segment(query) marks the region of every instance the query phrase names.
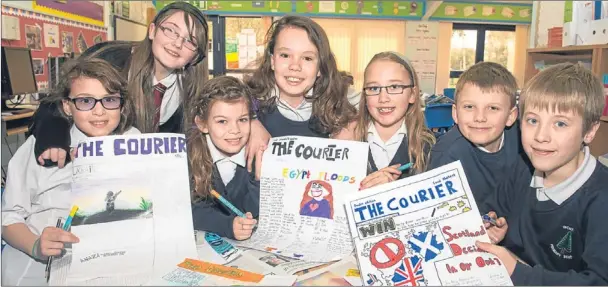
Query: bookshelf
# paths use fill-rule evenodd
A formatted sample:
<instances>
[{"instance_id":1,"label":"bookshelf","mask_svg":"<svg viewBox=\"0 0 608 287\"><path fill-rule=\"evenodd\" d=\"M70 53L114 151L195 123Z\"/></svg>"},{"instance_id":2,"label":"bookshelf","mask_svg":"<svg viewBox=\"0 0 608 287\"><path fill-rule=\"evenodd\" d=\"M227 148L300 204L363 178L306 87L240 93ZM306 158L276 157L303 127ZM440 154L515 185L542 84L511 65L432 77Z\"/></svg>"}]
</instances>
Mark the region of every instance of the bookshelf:
<instances>
[{"instance_id":1,"label":"bookshelf","mask_svg":"<svg viewBox=\"0 0 608 287\"><path fill-rule=\"evenodd\" d=\"M552 48L532 48L527 50L525 74L524 81L526 82L539 72L536 65L540 62L544 62L545 66L565 62L571 62L575 63L580 61L589 63L591 69L594 74L601 78L603 74L608 74L608 45L585 45L581 46L556 47Z\"/></svg>"}]
</instances>

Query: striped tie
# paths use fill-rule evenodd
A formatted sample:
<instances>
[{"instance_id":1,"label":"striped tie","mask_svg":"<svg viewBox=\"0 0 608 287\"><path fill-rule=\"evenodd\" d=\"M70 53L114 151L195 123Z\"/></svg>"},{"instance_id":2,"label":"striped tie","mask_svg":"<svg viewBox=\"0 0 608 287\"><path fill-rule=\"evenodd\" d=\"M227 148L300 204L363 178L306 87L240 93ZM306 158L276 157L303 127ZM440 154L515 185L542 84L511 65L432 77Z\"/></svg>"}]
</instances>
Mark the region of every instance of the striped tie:
<instances>
[{"instance_id":1,"label":"striped tie","mask_svg":"<svg viewBox=\"0 0 608 287\"><path fill-rule=\"evenodd\" d=\"M163 84L159 83L154 86L154 95L155 113L154 124L157 130L158 130L159 123L160 117L160 111L161 107L162 99L167 88Z\"/></svg>"}]
</instances>

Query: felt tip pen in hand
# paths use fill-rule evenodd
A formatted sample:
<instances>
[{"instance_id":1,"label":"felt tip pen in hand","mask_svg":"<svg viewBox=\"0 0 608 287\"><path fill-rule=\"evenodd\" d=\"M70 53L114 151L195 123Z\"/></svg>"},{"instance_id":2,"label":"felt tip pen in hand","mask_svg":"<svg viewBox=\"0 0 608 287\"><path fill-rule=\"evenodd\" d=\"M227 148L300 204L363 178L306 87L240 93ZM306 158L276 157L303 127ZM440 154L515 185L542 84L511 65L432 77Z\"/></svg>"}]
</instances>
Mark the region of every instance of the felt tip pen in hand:
<instances>
[{"instance_id":1,"label":"felt tip pen in hand","mask_svg":"<svg viewBox=\"0 0 608 287\"><path fill-rule=\"evenodd\" d=\"M220 195L217 191L213 190L211 190L210 193L215 197L223 204L238 216L241 217L246 218L245 214L242 212L227 200Z\"/></svg>"},{"instance_id":2,"label":"felt tip pen in hand","mask_svg":"<svg viewBox=\"0 0 608 287\"><path fill-rule=\"evenodd\" d=\"M482 220L485 222L487 222L493 225L494 226L498 225L497 224L496 220L492 218L487 214L483 214L485 215L482 215Z\"/></svg>"},{"instance_id":3,"label":"felt tip pen in hand","mask_svg":"<svg viewBox=\"0 0 608 287\"><path fill-rule=\"evenodd\" d=\"M76 213L79 208L80 207L76 206L77 205L73 206L65 223L64 222L63 230L68 231L71 226L72 220Z\"/></svg>"},{"instance_id":4,"label":"felt tip pen in hand","mask_svg":"<svg viewBox=\"0 0 608 287\"><path fill-rule=\"evenodd\" d=\"M412 163L409 163L401 165L398 169L397 167L397 169L402 172L407 170L412 167L413 164Z\"/></svg>"},{"instance_id":5,"label":"felt tip pen in hand","mask_svg":"<svg viewBox=\"0 0 608 287\"><path fill-rule=\"evenodd\" d=\"M52 260L53 256L49 256L47 260L45 271L45 277L48 283L50 276L50 270L52 262ZM56 226L58 228L62 227L61 226L61 219L60 217L57 221Z\"/></svg>"}]
</instances>

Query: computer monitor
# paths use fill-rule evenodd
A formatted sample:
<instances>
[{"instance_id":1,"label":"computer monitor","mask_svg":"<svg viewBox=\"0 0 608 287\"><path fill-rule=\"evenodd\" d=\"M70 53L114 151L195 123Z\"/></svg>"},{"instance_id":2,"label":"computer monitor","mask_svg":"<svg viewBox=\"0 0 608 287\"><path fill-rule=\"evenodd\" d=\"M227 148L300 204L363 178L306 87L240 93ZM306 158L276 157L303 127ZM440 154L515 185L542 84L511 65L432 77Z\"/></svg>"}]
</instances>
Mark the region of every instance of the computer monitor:
<instances>
[{"instance_id":1,"label":"computer monitor","mask_svg":"<svg viewBox=\"0 0 608 287\"><path fill-rule=\"evenodd\" d=\"M28 94L37 93L37 88L30 49L26 48L12 47L2 47L1 51L2 73L1 79L2 89L1 96L2 110L9 110L5 101L11 99L15 96Z\"/></svg>"}]
</instances>

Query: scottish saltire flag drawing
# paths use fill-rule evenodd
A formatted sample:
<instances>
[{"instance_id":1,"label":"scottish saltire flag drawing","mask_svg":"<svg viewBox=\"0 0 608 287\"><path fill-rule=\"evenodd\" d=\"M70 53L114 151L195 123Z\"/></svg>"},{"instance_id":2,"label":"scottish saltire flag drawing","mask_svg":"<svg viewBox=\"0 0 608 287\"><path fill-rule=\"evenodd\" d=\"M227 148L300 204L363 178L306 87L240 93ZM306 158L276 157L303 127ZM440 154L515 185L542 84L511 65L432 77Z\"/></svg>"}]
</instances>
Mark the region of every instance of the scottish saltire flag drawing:
<instances>
[{"instance_id":1,"label":"scottish saltire flag drawing","mask_svg":"<svg viewBox=\"0 0 608 287\"><path fill-rule=\"evenodd\" d=\"M444 244L437 241L437 236L429 232L421 232L414 235L410 238L408 242L411 248L417 253L424 257L424 261L428 261L438 256L440 252L444 249Z\"/></svg>"},{"instance_id":2,"label":"scottish saltire flag drawing","mask_svg":"<svg viewBox=\"0 0 608 287\"><path fill-rule=\"evenodd\" d=\"M394 274L391 280L394 284L394 286L426 286L424 280L422 264L423 261L421 257L417 256L413 256L404 259L400 266L396 269Z\"/></svg>"},{"instance_id":3,"label":"scottish saltire flag drawing","mask_svg":"<svg viewBox=\"0 0 608 287\"><path fill-rule=\"evenodd\" d=\"M429 171L400 180L377 186L354 194L346 200L345 209L363 283L367 286L476 286L480 285L507 286L512 285L508 272L500 260L492 254L475 251L475 241L490 242L461 163L457 161Z\"/></svg>"}]
</instances>

